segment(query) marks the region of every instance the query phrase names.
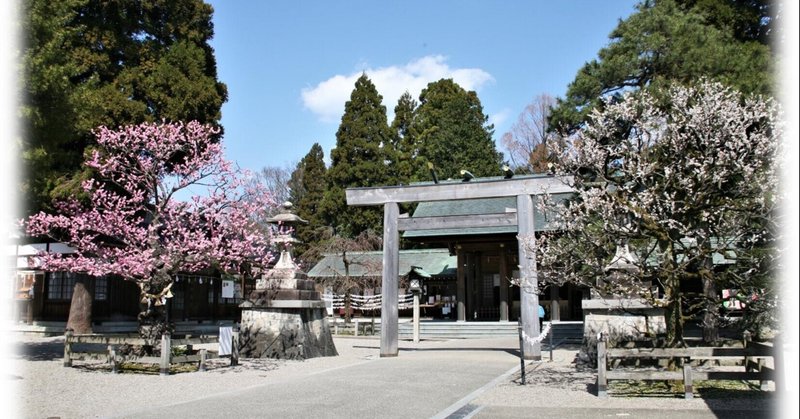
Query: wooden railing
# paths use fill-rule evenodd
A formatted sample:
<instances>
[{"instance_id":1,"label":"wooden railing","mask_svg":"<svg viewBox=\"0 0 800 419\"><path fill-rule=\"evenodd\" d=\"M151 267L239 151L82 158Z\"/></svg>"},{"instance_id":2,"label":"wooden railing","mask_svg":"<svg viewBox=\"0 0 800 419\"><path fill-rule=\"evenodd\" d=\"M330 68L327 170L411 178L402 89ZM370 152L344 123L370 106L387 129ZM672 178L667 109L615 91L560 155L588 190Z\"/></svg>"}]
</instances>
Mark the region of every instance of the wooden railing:
<instances>
[{"instance_id":1,"label":"wooden railing","mask_svg":"<svg viewBox=\"0 0 800 419\"><path fill-rule=\"evenodd\" d=\"M761 381L761 390L766 390L769 381L774 382L777 391L778 381L783 382L778 373L782 371L780 361L780 347L776 340L772 346L763 343L751 342L745 337L742 347L698 347L676 348L608 348L605 337L600 337L597 348L597 397L607 397L608 380L650 380L654 381L667 380L683 381L685 398L693 399L693 381L698 380L732 380ZM669 370L662 368L654 370L637 367L621 369L609 369L609 363L618 363L622 360L640 360L648 359L674 361L682 370ZM772 368L765 362L768 358L772 358Z\"/></svg>"},{"instance_id":2,"label":"wooden railing","mask_svg":"<svg viewBox=\"0 0 800 419\"><path fill-rule=\"evenodd\" d=\"M118 350L121 345L136 346L150 344L145 339L133 334L108 335L96 334L76 334L68 330L65 334L64 358L63 367L71 367L76 360L99 360L110 364L112 372L118 373L122 363L127 362L143 364L159 364L161 375L168 375L171 364L197 363L199 371L205 371L207 360L220 357L218 351L208 350L204 348L195 351L192 346L210 343L219 343L219 336L194 336L188 335L178 338L174 338L169 334L162 335L159 348L161 356L142 356L131 354L123 354ZM231 366L238 365L238 332L233 332L230 343L231 353ZM186 350L184 355L172 355L172 348L185 345ZM74 349L76 344L81 344L88 349L79 351Z\"/></svg>"}]
</instances>

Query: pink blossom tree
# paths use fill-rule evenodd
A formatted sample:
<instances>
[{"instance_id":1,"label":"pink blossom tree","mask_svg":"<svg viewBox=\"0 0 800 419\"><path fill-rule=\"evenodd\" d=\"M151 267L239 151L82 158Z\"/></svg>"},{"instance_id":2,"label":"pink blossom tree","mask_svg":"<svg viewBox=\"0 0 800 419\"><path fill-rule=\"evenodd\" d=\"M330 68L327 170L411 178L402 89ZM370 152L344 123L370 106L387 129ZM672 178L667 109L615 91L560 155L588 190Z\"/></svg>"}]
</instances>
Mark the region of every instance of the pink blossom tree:
<instances>
[{"instance_id":1,"label":"pink blossom tree","mask_svg":"<svg viewBox=\"0 0 800 419\"><path fill-rule=\"evenodd\" d=\"M84 163L96 172L95 178L82 183L89 199L83 201L75 199L59 203L58 214L39 213L26 220L27 233L32 236L47 236L66 243L76 249L74 254L43 253L40 257L42 268L52 271L64 270L96 276L113 275L136 283L140 289L140 331L151 339L168 330L164 306L177 273L215 268L230 274L254 274L271 260L269 232L259 227L258 216L274 205L270 195L224 159L221 144L213 138L219 130L196 122L182 123L148 123L123 127L117 130L101 127L96 130L97 145Z\"/></svg>"},{"instance_id":2,"label":"pink blossom tree","mask_svg":"<svg viewBox=\"0 0 800 419\"><path fill-rule=\"evenodd\" d=\"M782 127L779 106L770 98L746 97L718 83L701 82L695 87L676 87L665 93L661 102L646 92L632 92L594 112L586 125L560 151L556 172L572 180L575 197L559 203L550 198L542 207L559 229L535 237L541 280L558 284L569 282L586 285L600 294L643 299L665 310L668 345L681 345L685 320L700 317L706 341L715 342L720 319L721 289L738 289L748 295L757 293L763 297L745 313L745 321L760 319L761 327L774 321L777 294L776 271L778 267L780 224L778 206L780 202L779 180ZM529 247L535 239L527 237Z\"/></svg>"}]
</instances>

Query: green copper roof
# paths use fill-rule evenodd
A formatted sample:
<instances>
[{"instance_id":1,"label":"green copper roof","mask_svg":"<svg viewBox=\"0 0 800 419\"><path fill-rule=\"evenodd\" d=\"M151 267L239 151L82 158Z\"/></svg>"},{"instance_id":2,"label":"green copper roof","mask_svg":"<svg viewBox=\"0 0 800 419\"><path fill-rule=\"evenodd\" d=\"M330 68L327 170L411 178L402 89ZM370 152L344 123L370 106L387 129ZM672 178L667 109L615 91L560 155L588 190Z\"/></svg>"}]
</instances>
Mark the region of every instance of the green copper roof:
<instances>
[{"instance_id":1,"label":"green copper roof","mask_svg":"<svg viewBox=\"0 0 800 419\"><path fill-rule=\"evenodd\" d=\"M433 277L442 276L455 276L457 268L456 257L450 255L448 249L416 249L414 250L401 250L398 266L398 276L407 274L415 268L419 268L423 272ZM382 276L382 251L373 251L369 252L348 252L350 263L350 275L358 277L368 276L377 277ZM324 258L307 273L308 277L315 278L329 278L345 275L344 263L340 254L326 254Z\"/></svg>"},{"instance_id":2,"label":"green copper roof","mask_svg":"<svg viewBox=\"0 0 800 419\"><path fill-rule=\"evenodd\" d=\"M495 214L516 212L516 197L502 197L500 198L488 198L464 200L420 202L411 218L445 216ZM403 237L409 238L416 237L477 235L496 234L517 234L517 226L504 226L502 227L477 227L454 229L444 229L409 231L404 233ZM534 226L537 231L553 230L556 226L538 209L541 198L537 196L534 199ZM554 194L553 199L557 201L565 200L572 194Z\"/></svg>"}]
</instances>

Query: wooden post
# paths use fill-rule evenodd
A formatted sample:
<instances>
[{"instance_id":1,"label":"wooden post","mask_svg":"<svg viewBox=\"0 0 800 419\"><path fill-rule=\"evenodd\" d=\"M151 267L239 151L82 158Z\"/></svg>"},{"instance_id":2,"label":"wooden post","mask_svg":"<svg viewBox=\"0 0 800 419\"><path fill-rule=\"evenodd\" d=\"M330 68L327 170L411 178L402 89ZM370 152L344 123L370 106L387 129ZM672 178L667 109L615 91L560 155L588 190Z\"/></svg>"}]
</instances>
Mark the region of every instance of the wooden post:
<instances>
[{"instance_id":1,"label":"wooden post","mask_svg":"<svg viewBox=\"0 0 800 419\"><path fill-rule=\"evenodd\" d=\"M520 356L521 385L525 385L525 380L524 347L523 328L521 322L518 321L518 334L519 338Z\"/></svg>"},{"instance_id":2,"label":"wooden post","mask_svg":"<svg viewBox=\"0 0 800 419\"><path fill-rule=\"evenodd\" d=\"M65 332L64 356L63 365L65 367L72 367L71 353L71 349L73 333L70 329Z\"/></svg>"},{"instance_id":3,"label":"wooden post","mask_svg":"<svg viewBox=\"0 0 800 419\"><path fill-rule=\"evenodd\" d=\"M743 334L743 339L742 344L745 349L749 347L749 343L751 342L752 338L751 339L751 334L749 331L745 330ZM751 371L750 357L749 356L745 356L744 361L745 371L747 372Z\"/></svg>"},{"instance_id":4,"label":"wooden post","mask_svg":"<svg viewBox=\"0 0 800 419\"><path fill-rule=\"evenodd\" d=\"M239 331L235 329L232 333L231 352L231 366L237 366L239 361Z\"/></svg>"},{"instance_id":5,"label":"wooden post","mask_svg":"<svg viewBox=\"0 0 800 419\"><path fill-rule=\"evenodd\" d=\"M199 351L200 361L199 359L198 371L202 372L206 371L207 350L205 349L200 349Z\"/></svg>"},{"instance_id":6,"label":"wooden post","mask_svg":"<svg viewBox=\"0 0 800 419\"><path fill-rule=\"evenodd\" d=\"M117 373L119 372L118 367L118 365L116 357L116 351L113 345L108 345L109 361L111 368L112 373Z\"/></svg>"},{"instance_id":7,"label":"wooden post","mask_svg":"<svg viewBox=\"0 0 800 419\"><path fill-rule=\"evenodd\" d=\"M685 399L690 400L688 399L693 399L693 382L691 366L691 360L689 360L683 364L683 377L684 383Z\"/></svg>"},{"instance_id":8,"label":"wooden post","mask_svg":"<svg viewBox=\"0 0 800 419\"><path fill-rule=\"evenodd\" d=\"M500 303L499 307L500 315L500 321L509 321L509 316L508 304L509 296L509 284L507 280L509 276L507 264L507 259L505 251L506 247L501 244L500 251L500 276L499 297Z\"/></svg>"},{"instance_id":9,"label":"wooden post","mask_svg":"<svg viewBox=\"0 0 800 419\"><path fill-rule=\"evenodd\" d=\"M384 207L382 291L380 357L394 357L398 355L398 283L399 261L399 239L398 228L399 208L397 202L387 202Z\"/></svg>"},{"instance_id":10,"label":"wooden post","mask_svg":"<svg viewBox=\"0 0 800 419\"><path fill-rule=\"evenodd\" d=\"M171 356L171 337L169 333L165 333L162 335L161 346L160 371L160 375L164 376L169 375Z\"/></svg>"},{"instance_id":11,"label":"wooden post","mask_svg":"<svg viewBox=\"0 0 800 419\"><path fill-rule=\"evenodd\" d=\"M597 381L597 396L603 398L607 397L607 383L606 370L607 366L606 351L606 343L604 337L601 337L597 343L597 366L598 370Z\"/></svg>"},{"instance_id":12,"label":"wooden post","mask_svg":"<svg viewBox=\"0 0 800 419\"><path fill-rule=\"evenodd\" d=\"M460 249L456 249L457 265L457 283L456 287L457 289L456 316L457 314L456 320L460 322L466 321L466 262L464 252Z\"/></svg>"},{"instance_id":13,"label":"wooden post","mask_svg":"<svg viewBox=\"0 0 800 419\"><path fill-rule=\"evenodd\" d=\"M774 381L773 379L774 387L774 391L782 397L788 396L785 392L786 386L784 364L783 340L781 335L777 335L773 340L772 357L773 361Z\"/></svg>"},{"instance_id":14,"label":"wooden post","mask_svg":"<svg viewBox=\"0 0 800 419\"><path fill-rule=\"evenodd\" d=\"M357 337L359 332L358 330L359 326L359 320L357 319L353 319L354 327L354 336Z\"/></svg>"},{"instance_id":15,"label":"wooden post","mask_svg":"<svg viewBox=\"0 0 800 419\"><path fill-rule=\"evenodd\" d=\"M557 321L561 320L560 313L560 300L559 291L558 287L553 283L550 287L550 297L551 301L550 314L550 321Z\"/></svg>"},{"instance_id":16,"label":"wooden post","mask_svg":"<svg viewBox=\"0 0 800 419\"><path fill-rule=\"evenodd\" d=\"M535 249L530 249L520 240L518 247L520 270L520 300L521 320L525 334L536 339L540 333L540 328L538 318L538 309L539 305L538 294L538 277L536 263ZM535 231L534 222L534 209L531 195L517 195L518 237L532 239ZM541 361L541 343L525 341L525 358L531 360ZM533 239L528 242L533 244Z\"/></svg>"},{"instance_id":17,"label":"wooden post","mask_svg":"<svg viewBox=\"0 0 800 419\"><path fill-rule=\"evenodd\" d=\"M420 292L414 291L413 294L413 343L419 343L420 335L420 300Z\"/></svg>"},{"instance_id":18,"label":"wooden post","mask_svg":"<svg viewBox=\"0 0 800 419\"><path fill-rule=\"evenodd\" d=\"M765 369L766 362L766 358L760 358L759 357L758 362L757 370L760 372L764 371ZM761 380L760 383L760 390L764 391L768 391L769 389L769 380Z\"/></svg>"}]
</instances>

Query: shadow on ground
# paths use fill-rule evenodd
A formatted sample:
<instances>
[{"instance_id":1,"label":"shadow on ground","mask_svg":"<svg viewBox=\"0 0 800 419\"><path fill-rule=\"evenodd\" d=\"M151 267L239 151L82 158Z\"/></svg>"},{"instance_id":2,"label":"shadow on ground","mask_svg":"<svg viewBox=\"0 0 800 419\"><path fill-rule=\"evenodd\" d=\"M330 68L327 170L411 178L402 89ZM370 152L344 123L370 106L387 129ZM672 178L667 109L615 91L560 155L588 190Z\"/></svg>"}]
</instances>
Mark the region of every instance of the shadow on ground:
<instances>
[{"instance_id":1,"label":"shadow on ground","mask_svg":"<svg viewBox=\"0 0 800 419\"><path fill-rule=\"evenodd\" d=\"M63 340L54 340L52 341L24 342L17 342L13 345L16 356L29 361L51 361L51 360L63 358L64 354L64 344Z\"/></svg>"},{"instance_id":2,"label":"shadow on ground","mask_svg":"<svg viewBox=\"0 0 800 419\"><path fill-rule=\"evenodd\" d=\"M518 357L520 353L518 349L498 348L476 347L459 347L457 348L399 348L399 352L441 352L464 351L475 351L479 352L500 351L508 353L514 356ZM356 345L352 348L367 349L380 350L380 346L364 346Z\"/></svg>"}]
</instances>

